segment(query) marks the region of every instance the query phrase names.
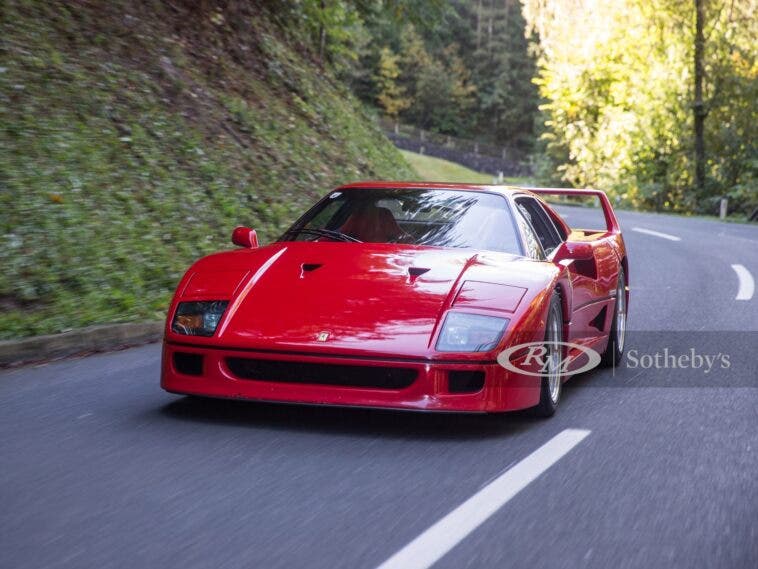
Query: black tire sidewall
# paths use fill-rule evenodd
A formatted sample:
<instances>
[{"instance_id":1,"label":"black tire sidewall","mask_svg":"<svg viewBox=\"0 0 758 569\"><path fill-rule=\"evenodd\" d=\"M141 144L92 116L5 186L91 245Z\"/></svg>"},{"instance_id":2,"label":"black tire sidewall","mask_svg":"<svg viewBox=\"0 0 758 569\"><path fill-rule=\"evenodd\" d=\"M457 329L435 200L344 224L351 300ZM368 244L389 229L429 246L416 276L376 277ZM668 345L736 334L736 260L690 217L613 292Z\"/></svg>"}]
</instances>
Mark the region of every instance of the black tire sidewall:
<instances>
[{"instance_id":1,"label":"black tire sidewall","mask_svg":"<svg viewBox=\"0 0 758 569\"><path fill-rule=\"evenodd\" d=\"M608 344L605 350L601 356L601 367L614 367L620 363L624 350L619 347L617 326L618 306L618 299L615 300L612 321L608 339ZM617 282L617 291L621 290L622 294L626 294L626 284L625 273L622 266L620 267Z\"/></svg>"},{"instance_id":2,"label":"black tire sidewall","mask_svg":"<svg viewBox=\"0 0 758 569\"><path fill-rule=\"evenodd\" d=\"M548 377L542 376L540 384L540 402L535 408L535 412L542 417L550 417L555 413L560 402L562 394L562 387L563 377L561 377L561 386L559 390L557 401L553 402L550 396L549 380ZM563 322L560 296L556 291L552 296L548 310L546 321L544 339L547 340L547 331L549 327L550 319L557 317L559 320L559 326L560 336L559 341L563 342Z\"/></svg>"}]
</instances>

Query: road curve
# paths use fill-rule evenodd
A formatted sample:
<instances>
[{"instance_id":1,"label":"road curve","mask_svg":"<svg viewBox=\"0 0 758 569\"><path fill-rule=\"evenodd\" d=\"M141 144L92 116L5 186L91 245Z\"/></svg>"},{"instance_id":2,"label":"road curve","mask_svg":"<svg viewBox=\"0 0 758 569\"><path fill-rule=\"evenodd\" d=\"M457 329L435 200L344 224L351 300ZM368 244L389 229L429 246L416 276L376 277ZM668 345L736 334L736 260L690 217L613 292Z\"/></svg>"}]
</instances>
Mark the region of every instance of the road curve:
<instances>
[{"instance_id":1,"label":"road curve","mask_svg":"<svg viewBox=\"0 0 758 569\"><path fill-rule=\"evenodd\" d=\"M162 392L158 385L159 345L0 372L0 567L103 568L129 567L198 568L277 567L370 568L380 566L464 504L474 504L479 517L440 554L433 552L434 568L491 567L632 567L733 568L758 567L758 299L736 301L740 284L732 264L758 277L758 227L698 219L619 211L622 227L648 230L625 232L630 258L631 293L629 350L637 350L637 367L589 372L569 382L558 415L547 421L520 414L504 416L458 416L192 400ZM532 454L565 431L590 433L520 485L516 479ZM728 357L729 368L645 368L644 361L666 348L673 352ZM595 210L562 208L570 226L592 226ZM480 516L492 501L474 499L492 487L498 491L517 490ZM651 231L678 237L679 241L661 238Z\"/></svg>"}]
</instances>

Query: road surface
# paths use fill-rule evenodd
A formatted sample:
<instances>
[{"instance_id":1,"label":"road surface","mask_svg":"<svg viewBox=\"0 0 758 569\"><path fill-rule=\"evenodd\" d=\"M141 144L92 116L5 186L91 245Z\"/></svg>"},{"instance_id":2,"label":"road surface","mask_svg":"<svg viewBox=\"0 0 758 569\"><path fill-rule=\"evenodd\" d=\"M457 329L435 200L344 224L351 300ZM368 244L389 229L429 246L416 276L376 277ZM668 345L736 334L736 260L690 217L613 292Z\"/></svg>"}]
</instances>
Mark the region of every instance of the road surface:
<instances>
[{"instance_id":1,"label":"road surface","mask_svg":"<svg viewBox=\"0 0 758 569\"><path fill-rule=\"evenodd\" d=\"M505 416L457 416L194 400L165 393L159 387L159 345L0 372L0 567L7 568L315 568L433 567L456 569L471 567L758 568L758 302L752 280L758 276L758 227L649 214L619 212L630 254L631 292L628 350L636 350L637 366L628 360L620 369L589 372L568 382L558 414L547 421L520 414ZM722 357L711 371L642 366L663 349ZM564 208L569 225L590 226L595 210Z\"/></svg>"}]
</instances>

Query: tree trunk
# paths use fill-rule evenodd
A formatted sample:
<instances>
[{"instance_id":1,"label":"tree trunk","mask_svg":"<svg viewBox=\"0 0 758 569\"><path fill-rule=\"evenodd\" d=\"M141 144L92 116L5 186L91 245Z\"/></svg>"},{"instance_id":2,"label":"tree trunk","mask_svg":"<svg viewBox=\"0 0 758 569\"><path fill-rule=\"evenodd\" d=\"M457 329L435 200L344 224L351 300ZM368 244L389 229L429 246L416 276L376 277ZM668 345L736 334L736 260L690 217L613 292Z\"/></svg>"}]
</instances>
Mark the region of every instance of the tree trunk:
<instances>
[{"instance_id":1,"label":"tree trunk","mask_svg":"<svg viewBox=\"0 0 758 569\"><path fill-rule=\"evenodd\" d=\"M476 47L478 51L481 46L481 29L482 7L482 0L478 0L477 11L477 15L476 38Z\"/></svg>"},{"instance_id":2,"label":"tree trunk","mask_svg":"<svg viewBox=\"0 0 758 569\"><path fill-rule=\"evenodd\" d=\"M694 143L695 157L695 185L698 196L702 196L705 188L706 164L704 137L704 122L707 114L703 100L704 58L704 36L703 32L704 20L704 3L708 0L695 0L696 15L694 61L694 102L693 106L694 118L694 131L695 139Z\"/></svg>"},{"instance_id":3,"label":"tree trunk","mask_svg":"<svg viewBox=\"0 0 758 569\"><path fill-rule=\"evenodd\" d=\"M492 48L493 23L493 21L495 8L493 3L489 6L488 29L487 48L488 52L491 52Z\"/></svg>"}]
</instances>

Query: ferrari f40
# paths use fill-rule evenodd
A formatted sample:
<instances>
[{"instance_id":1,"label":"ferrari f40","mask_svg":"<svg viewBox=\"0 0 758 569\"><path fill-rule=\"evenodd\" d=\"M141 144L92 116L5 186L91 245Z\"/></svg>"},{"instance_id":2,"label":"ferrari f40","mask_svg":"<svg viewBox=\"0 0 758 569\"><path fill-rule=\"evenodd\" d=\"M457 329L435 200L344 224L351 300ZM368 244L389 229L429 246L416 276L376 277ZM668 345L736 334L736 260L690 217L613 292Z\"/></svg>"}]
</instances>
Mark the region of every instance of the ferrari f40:
<instances>
[{"instance_id":1,"label":"ferrari f40","mask_svg":"<svg viewBox=\"0 0 758 569\"><path fill-rule=\"evenodd\" d=\"M543 416L553 415L560 401L563 382L590 360L609 366L621 358L625 338L629 275L626 247L617 220L606 194L596 190L550 189L433 183L361 182L338 188L328 193L273 243L259 247L256 231L242 226L234 230L232 240L239 248L201 258L185 273L170 304L163 343L162 388L174 393L250 400L459 412L498 412L532 408ZM606 223L602 229L571 229L544 197L587 196L599 201Z\"/></svg>"}]
</instances>

